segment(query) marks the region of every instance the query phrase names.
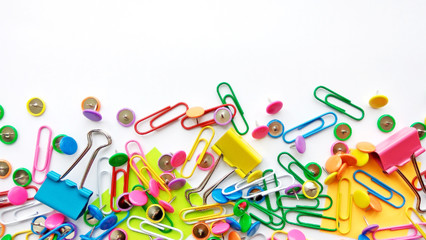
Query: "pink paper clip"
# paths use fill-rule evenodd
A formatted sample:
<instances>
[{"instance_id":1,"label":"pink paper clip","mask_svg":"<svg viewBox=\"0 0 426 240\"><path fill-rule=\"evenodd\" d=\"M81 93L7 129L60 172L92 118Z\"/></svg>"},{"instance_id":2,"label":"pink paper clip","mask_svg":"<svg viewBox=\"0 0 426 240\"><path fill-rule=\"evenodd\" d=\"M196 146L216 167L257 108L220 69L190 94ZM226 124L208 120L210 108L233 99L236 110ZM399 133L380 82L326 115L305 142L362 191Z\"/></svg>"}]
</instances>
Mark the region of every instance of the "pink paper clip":
<instances>
[{"instance_id":1,"label":"pink paper clip","mask_svg":"<svg viewBox=\"0 0 426 240\"><path fill-rule=\"evenodd\" d=\"M370 154L370 158L375 158L385 173L390 174L395 171L396 171L413 192L416 195L417 203L416 207L419 212L426 213L426 210L421 210L421 198L415 187L399 169L402 166L411 161L413 165L422 190L426 193L426 187L421 175L417 162L416 157L425 152L425 148L423 148L420 142L417 129L410 127L405 127L394 134L387 139L376 146L376 151Z\"/></svg>"},{"instance_id":2,"label":"pink paper clip","mask_svg":"<svg viewBox=\"0 0 426 240\"><path fill-rule=\"evenodd\" d=\"M145 158L145 155L141 146L140 143L135 140L129 140L125 145L125 149L127 154L129 157L130 158L134 156L135 155L139 155ZM131 153L130 150L130 144L132 144L133 142L133 145L136 145L137 149L138 150Z\"/></svg>"},{"instance_id":3,"label":"pink paper clip","mask_svg":"<svg viewBox=\"0 0 426 240\"><path fill-rule=\"evenodd\" d=\"M38 184L42 184L46 178L47 173L49 170L51 159L53 149L52 142L52 129L47 126L43 126L39 128L37 138L35 153L33 167L32 175L33 177L32 181ZM40 143L41 133L44 128L48 131L48 137L46 154L46 158L44 164L41 168L38 167L39 163ZM36 173L39 172L44 173L43 179L39 181L39 180L36 179Z\"/></svg>"},{"instance_id":4,"label":"pink paper clip","mask_svg":"<svg viewBox=\"0 0 426 240\"><path fill-rule=\"evenodd\" d=\"M188 106L186 103L180 102L172 106L168 106L146 117L139 120L135 123L134 128L137 134L144 135L161 128L177 120L186 114L186 110L188 110ZM154 121L156 120L167 113L176 108L180 106L184 106L186 108L184 113L181 114L157 126L154 126ZM138 127L141 123L150 118L152 118L149 122L151 129L148 130L143 132L139 131Z\"/></svg>"},{"instance_id":5,"label":"pink paper clip","mask_svg":"<svg viewBox=\"0 0 426 240\"><path fill-rule=\"evenodd\" d=\"M422 238L422 235L418 235L418 232L416 228L413 224L405 224L407 225L394 226L390 227L380 228L375 231L372 232L372 236L373 240L407 240L418 239ZM407 236L395 237L383 239L375 237L379 232L389 231L396 232L394 231L399 231L401 230L414 230L413 234ZM426 224L422 222L417 224L425 226Z\"/></svg>"}]
</instances>

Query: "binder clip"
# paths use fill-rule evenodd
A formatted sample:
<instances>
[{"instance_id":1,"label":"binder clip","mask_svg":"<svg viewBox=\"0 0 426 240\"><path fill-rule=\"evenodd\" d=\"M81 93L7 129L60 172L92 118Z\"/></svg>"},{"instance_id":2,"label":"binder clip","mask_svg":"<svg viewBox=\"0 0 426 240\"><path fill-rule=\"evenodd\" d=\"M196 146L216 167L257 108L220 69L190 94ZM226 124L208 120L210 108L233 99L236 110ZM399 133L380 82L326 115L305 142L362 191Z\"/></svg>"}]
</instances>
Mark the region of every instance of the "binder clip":
<instances>
[{"instance_id":1,"label":"binder clip","mask_svg":"<svg viewBox=\"0 0 426 240\"><path fill-rule=\"evenodd\" d=\"M48 172L46 179L35 196L35 199L41 202L75 220L82 216L85 210L89 200L93 192L83 186L91 166L100 150L112 144L112 141L110 135L99 129L95 129L88 132L87 136L88 140L88 144L86 148L78 158L66 172L62 176L53 171ZM92 146L92 134L97 133L104 135L107 140L107 143L97 148L93 153L84 173L80 186L77 189L77 184L70 180L63 180L63 178L67 176L87 153Z\"/></svg>"},{"instance_id":2,"label":"binder clip","mask_svg":"<svg viewBox=\"0 0 426 240\"><path fill-rule=\"evenodd\" d=\"M412 162L422 190L426 193L426 187L417 164L416 157L425 152L425 148L423 148L420 142L417 129L410 127L405 127L394 134L384 141L378 144L375 151L370 154L370 158L376 159L376 160L385 173L390 174L395 171L396 171L413 192L416 195L417 201L416 209L420 212L425 214L426 210L420 210L421 203L421 199L419 194L416 189L416 187L412 185L410 181L398 168L404 165L410 161Z\"/></svg>"}]
</instances>

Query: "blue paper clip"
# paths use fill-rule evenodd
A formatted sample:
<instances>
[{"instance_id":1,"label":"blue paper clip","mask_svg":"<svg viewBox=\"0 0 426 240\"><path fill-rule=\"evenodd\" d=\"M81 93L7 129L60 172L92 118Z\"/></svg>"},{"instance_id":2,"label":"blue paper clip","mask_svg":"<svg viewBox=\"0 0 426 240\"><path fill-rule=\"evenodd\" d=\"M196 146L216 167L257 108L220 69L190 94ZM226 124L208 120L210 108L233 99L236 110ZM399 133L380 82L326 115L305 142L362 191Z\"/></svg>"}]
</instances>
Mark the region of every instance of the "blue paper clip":
<instances>
[{"instance_id":1,"label":"blue paper clip","mask_svg":"<svg viewBox=\"0 0 426 240\"><path fill-rule=\"evenodd\" d=\"M87 134L88 144L86 148L78 158L66 172L62 176L51 170L47 175L47 177L39 189L34 198L39 201L73 219L76 220L84 213L89 200L93 192L88 189L83 187L85 180L94 161L99 151L103 148L113 144L110 135L99 129L94 129ZM105 136L107 140L107 143L97 148L93 153L84 174L79 188L77 188L77 184L70 180L61 180L67 176L88 152L92 145L92 135L95 133L99 133Z\"/></svg>"},{"instance_id":2,"label":"blue paper clip","mask_svg":"<svg viewBox=\"0 0 426 240\"><path fill-rule=\"evenodd\" d=\"M366 188L369 193L375 196L383 201L388 204L396 208L400 208L405 205L405 200L404 196L384 183L363 170L358 170L354 172L353 176L354 180ZM372 181L373 182L380 186L389 192L389 196L387 197L384 196L380 194L357 179L356 176L359 172L360 173L364 174L369 177ZM393 196L393 192L394 193L400 196L403 200L402 204L398 206L395 205L389 201Z\"/></svg>"},{"instance_id":3,"label":"blue paper clip","mask_svg":"<svg viewBox=\"0 0 426 240\"><path fill-rule=\"evenodd\" d=\"M300 130L317 121L321 121L321 125L314 129L302 135L305 139L306 138L321 131L330 127L336 124L337 120L337 117L335 113L331 112L328 112L321 115L306 122L288 130L282 135L283 141L287 143L293 143L296 139L296 138L289 140L286 139L286 135L290 132L294 130ZM323 118L328 115L330 115L334 117L334 121L332 123L325 126L325 121ZM302 134L297 134L300 135Z\"/></svg>"},{"instance_id":4,"label":"blue paper clip","mask_svg":"<svg viewBox=\"0 0 426 240\"><path fill-rule=\"evenodd\" d=\"M364 113L363 109L358 106L353 104L350 100L335 92L323 86L318 86L314 91L314 97L319 101L323 103L341 113L346 115L355 120L362 120L364 117ZM361 115L360 117L354 117L353 115L349 114L348 114L346 110L328 101L329 98L333 98L338 100L360 111ZM320 88L321 89L326 92L327 92L327 95L322 99L317 96L317 92Z\"/></svg>"}]
</instances>

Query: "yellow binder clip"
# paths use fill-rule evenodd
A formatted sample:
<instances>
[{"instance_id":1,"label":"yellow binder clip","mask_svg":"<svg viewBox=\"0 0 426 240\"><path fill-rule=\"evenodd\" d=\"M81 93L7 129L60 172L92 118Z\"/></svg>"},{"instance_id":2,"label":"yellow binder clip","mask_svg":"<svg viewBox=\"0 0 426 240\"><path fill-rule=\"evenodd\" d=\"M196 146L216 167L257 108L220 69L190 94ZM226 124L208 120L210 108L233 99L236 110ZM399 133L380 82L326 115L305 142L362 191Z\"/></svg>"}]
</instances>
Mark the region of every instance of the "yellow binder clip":
<instances>
[{"instance_id":1,"label":"yellow binder clip","mask_svg":"<svg viewBox=\"0 0 426 240\"><path fill-rule=\"evenodd\" d=\"M426 234L423 229L422 229L418 223L414 222L414 221L411 217L410 210L415 213L415 214L422 222L426 222L426 219L421 215L412 207L408 207L406 210L406 215L409 220L413 225L420 233L423 237L425 240L426 238Z\"/></svg>"},{"instance_id":2,"label":"yellow binder clip","mask_svg":"<svg viewBox=\"0 0 426 240\"><path fill-rule=\"evenodd\" d=\"M224 204L219 204L219 203L200 206L185 208L180 211L179 216L181 220L187 223L191 223L194 222L211 220L216 219L220 219L233 216L235 214L231 210L228 214L226 211L226 207L233 209L235 203L231 202L229 202ZM187 217L187 215L192 213L198 215L198 216L191 217ZM199 214L204 212L208 210L208 214L200 216Z\"/></svg>"},{"instance_id":3,"label":"yellow binder clip","mask_svg":"<svg viewBox=\"0 0 426 240\"><path fill-rule=\"evenodd\" d=\"M232 128L231 128L212 146L212 150L219 155L223 155L223 160L230 166L236 168L235 172L242 178L243 178L253 170L262 160L262 156L258 153Z\"/></svg>"},{"instance_id":4,"label":"yellow binder clip","mask_svg":"<svg viewBox=\"0 0 426 240\"><path fill-rule=\"evenodd\" d=\"M212 141L215 134L215 133L214 129L210 126L206 126L201 129L194 144L191 149L190 152L187 157L181 168L180 172L183 178L190 178L194 173L196 169L197 165L199 165L203 160L206 154L206 152L210 145ZM185 176L183 172L187 163L187 162L191 160L197 148L200 144L202 142L204 142L204 147L197 159L197 161L193 168L191 173L187 176ZM201 138L202 133L207 130L211 130L211 136L208 140L204 138Z\"/></svg>"},{"instance_id":5,"label":"yellow binder clip","mask_svg":"<svg viewBox=\"0 0 426 240\"><path fill-rule=\"evenodd\" d=\"M352 223L352 206L351 187L351 183L348 178L345 177L340 179L338 184L337 199L336 221L336 227L338 231L342 234L346 234L350 232ZM347 204L345 213L342 214L341 209L342 205L341 200L342 202L342 195L341 191L342 187L341 186L343 181L346 181L348 185L347 188ZM345 222L348 221L347 225L348 225L346 229L344 231L342 228L343 222Z\"/></svg>"}]
</instances>

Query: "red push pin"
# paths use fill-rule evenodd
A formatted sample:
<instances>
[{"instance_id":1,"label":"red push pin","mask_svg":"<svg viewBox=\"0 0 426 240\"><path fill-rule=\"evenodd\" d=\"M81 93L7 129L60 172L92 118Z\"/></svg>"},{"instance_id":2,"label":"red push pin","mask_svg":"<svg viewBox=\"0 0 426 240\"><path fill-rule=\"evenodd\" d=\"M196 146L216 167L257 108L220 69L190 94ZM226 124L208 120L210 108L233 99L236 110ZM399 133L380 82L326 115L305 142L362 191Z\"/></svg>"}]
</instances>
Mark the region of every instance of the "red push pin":
<instances>
[{"instance_id":1,"label":"red push pin","mask_svg":"<svg viewBox=\"0 0 426 240\"><path fill-rule=\"evenodd\" d=\"M267 136L269 132L269 127L265 125L259 126L256 121L256 123L257 127L252 131L252 137L256 139L261 139Z\"/></svg>"},{"instance_id":2,"label":"red push pin","mask_svg":"<svg viewBox=\"0 0 426 240\"><path fill-rule=\"evenodd\" d=\"M269 102L270 102L266 108L266 112L269 114L275 114L279 112L282 108L283 107L283 103L280 101L274 101L272 102L269 98Z\"/></svg>"}]
</instances>

